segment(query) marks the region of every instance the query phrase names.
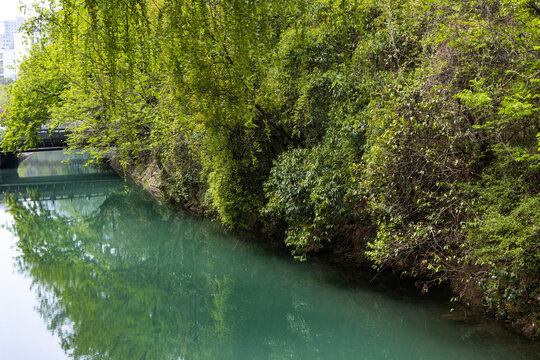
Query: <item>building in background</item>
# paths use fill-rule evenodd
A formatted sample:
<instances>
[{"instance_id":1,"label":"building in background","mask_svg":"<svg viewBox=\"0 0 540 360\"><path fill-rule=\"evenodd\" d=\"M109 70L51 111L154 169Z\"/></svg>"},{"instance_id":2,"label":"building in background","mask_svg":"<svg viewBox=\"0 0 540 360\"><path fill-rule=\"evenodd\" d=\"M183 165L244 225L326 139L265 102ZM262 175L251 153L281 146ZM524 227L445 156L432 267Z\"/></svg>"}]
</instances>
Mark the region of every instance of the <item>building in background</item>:
<instances>
[{"instance_id":1,"label":"building in background","mask_svg":"<svg viewBox=\"0 0 540 360\"><path fill-rule=\"evenodd\" d=\"M9 21L0 21L0 78L6 78L17 79L18 67L23 58L28 52L28 46L24 35L20 30L25 18L19 17L15 20Z\"/></svg>"},{"instance_id":2,"label":"building in background","mask_svg":"<svg viewBox=\"0 0 540 360\"><path fill-rule=\"evenodd\" d=\"M17 65L15 53L15 49L0 49L0 78L7 78L16 79L16 69Z\"/></svg>"}]
</instances>

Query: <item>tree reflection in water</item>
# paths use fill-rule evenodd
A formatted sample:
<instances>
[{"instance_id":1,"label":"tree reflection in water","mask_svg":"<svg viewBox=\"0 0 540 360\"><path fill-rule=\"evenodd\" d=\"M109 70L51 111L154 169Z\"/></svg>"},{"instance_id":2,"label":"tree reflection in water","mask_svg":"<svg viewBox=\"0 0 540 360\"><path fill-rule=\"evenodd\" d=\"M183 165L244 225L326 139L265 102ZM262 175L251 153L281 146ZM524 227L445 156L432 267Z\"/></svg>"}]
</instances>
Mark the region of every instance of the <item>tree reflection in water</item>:
<instances>
[{"instance_id":1,"label":"tree reflection in water","mask_svg":"<svg viewBox=\"0 0 540 360\"><path fill-rule=\"evenodd\" d=\"M250 319L241 314L243 306L250 307L246 302L256 302L261 309L265 308L264 303L277 300L266 295L273 290L262 283L248 295L232 288L244 286L236 281L249 263L244 246L231 241L223 241L224 234L215 225L186 216L172 218L169 210L143 197L136 190L123 194L115 194L89 203L87 199L55 202L33 199L22 203L14 197L8 198L9 211L15 220L11 230L19 239L17 244L22 252L18 262L20 271L31 275L40 303L38 311L48 323L48 327L60 337L63 349L75 358L132 359L175 359L180 358L199 359L238 358L232 354L249 357L268 356L268 351L278 351L278 347L270 346L294 335L283 333L283 328L272 319L281 317L263 316L266 330L262 339L250 339L253 344L235 344L233 333L249 325ZM281 318L294 323L295 316L286 316ZM256 343L268 346L255 347ZM232 323L240 328L231 328ZM232 316L237 321L229 321ZM270 304L266 308L276 307Z\"/></svg>"},{"instance_id":2,"label":"tree reflection in water","mask_svg":"<svg viewBox=\"0 0 540 360\"><path fill-rule=\"evenodd\" d=\"M327 272L271 254L252 243L227 235L215 224L185 215L180 216L131 188L100 198L45 201L36 196L26 201L20 201L14 196L7 196L8 209L14 220L10 229L17 238L21 254L18 259L18 271L31 276L39 301L38 310L52 332L59 336L64 351L76 359L381 359L387 358L434 359L462 358L473 359L519 357L509 346L506 352L494 342L470 340L470 327L462 328L439 321L440 306L417 299L407 302L372 289L343 285L334 278L326 281Z\"/></svg>"}]
</instances>

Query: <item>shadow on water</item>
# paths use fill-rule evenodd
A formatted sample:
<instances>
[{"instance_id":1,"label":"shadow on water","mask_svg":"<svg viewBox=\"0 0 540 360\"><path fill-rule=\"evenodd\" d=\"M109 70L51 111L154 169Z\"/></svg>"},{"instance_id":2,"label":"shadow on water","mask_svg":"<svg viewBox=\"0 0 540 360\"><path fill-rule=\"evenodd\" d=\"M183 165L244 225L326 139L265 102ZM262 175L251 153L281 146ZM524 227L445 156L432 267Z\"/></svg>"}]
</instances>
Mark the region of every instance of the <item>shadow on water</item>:
<instances>
[{"instance_id":1,"label":"shadow on water","mask_svg":"<svg viewBox=\"0 0 540 360\"><path fill-rule=\"evenodd\" d=\"M45 199L35 193L24 200L14 195L5 197L7 208L14 220L8 227L16 239L20 254L17 260L18 271L31 276L39 304L37 309L51 331L57 335L65 352L76 359L451 359L536 359L538 346L489 323L459 324L446 319L447 305L425 297L421 298L390 289L394 285L381 282L375 288L368 283L354 281L343 276L343 269L332 271L326 266L293 262L286 257L272 253L255 243L227 233L214 223L185 215L178 215L154 201L136 188L123 186L93 198Z\"/></svg>"}]
</instances>

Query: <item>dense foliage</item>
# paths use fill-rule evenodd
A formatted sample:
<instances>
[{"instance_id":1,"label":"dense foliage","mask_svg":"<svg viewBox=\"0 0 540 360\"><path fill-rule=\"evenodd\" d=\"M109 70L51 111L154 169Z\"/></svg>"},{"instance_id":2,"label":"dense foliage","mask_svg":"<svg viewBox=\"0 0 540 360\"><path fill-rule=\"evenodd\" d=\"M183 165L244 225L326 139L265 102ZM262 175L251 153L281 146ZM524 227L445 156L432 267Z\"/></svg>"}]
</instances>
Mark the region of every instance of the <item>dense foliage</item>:
<instances>
[{"instance_id":1,"label":"dense foliage","mask_svg":"<svg viewBox=\"0 0 540 360\"><path fill-rule=\"evenodd\" d=\"M8 101L8 92L7 90L10 83L12 82L11 79L0 78L0 112L3 112L4 108Z\"/></svg>"},{"instance_id":2,"label":"dense foliage","mask_svg":"<svg viewBox=\"0 0 540 360\"><path fill-rule=\"evenodd\" d=\"M422 1L326 0L310 1L168 0L146 1L63 0L50 2L50 8L41 8L29 28L39 27L47 36L24 65L20 79L14 84L5 121L10 131L1 144L8 149L43 124L73 128L72 146L90 149L97 159L114 153L125 166L153 161L160 167L162 188L181 204L198 204L230 227L256 227L262 222L281 223L285 228L285 241L300 258L311 252L336 247L336 235L346 226L376 224L376 234L365 244L365 255L379 268L389 267L425 279L424 290L433 282L449 281L460 297L471 302L481 292L485 304L502 317L523 318L530 330L537 331L539 311L540 235L540 5L527 0Z\"/></svg>"}]
</instances>

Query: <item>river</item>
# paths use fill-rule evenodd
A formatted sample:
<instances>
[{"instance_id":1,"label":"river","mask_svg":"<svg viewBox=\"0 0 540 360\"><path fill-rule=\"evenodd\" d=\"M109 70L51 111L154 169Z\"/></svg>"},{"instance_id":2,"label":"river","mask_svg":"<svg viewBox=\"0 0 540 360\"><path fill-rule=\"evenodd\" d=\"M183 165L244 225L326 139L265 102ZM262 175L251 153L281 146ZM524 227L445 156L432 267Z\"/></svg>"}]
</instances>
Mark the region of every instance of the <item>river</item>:
<instances>
[{"instance_id":1,"label":"river","mask_svg":"<svg viewBox=\"0 0 540 360\"><path fill-rule=\"evenodd\" d=\"M179 213L154 200L144 192L99 168L83 167L84 158L78 157L66 164L60 161L69 158L60 152L37 153L21 163L18 170L0 170L1 181L29 184L30 190L10 196L7 186L0 187L4 203L0 206L0 360L53 359L303 359L539 359L539 344L512 333L489 319L467 316L467 312L437 296L422 296L398 279L393 282L363 276L355 269L338 269L328 265L296 262L286 255L274 252L245 237L228 233L214 222Z\"/></svg>"}]
</instances>

